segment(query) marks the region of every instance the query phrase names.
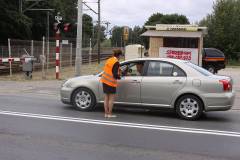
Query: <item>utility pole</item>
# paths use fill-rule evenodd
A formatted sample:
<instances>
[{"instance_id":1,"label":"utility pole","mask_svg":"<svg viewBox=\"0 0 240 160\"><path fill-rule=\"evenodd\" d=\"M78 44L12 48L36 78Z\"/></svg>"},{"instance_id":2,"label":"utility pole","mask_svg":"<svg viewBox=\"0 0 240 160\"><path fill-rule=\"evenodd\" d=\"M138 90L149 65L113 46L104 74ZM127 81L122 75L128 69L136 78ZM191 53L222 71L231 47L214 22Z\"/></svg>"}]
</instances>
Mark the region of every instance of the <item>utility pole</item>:
<instances>
[{"instance_id":1,"label":"utility pole","mask_svg":"<svg viewBox=\"0 0 240 160\"><path fill-rule=\"evenodd\" d=\"M22 0L19 0L19 12L22 13L22 7L23 9L22 4L23 3Z\"/></svg>"},{"instance_id":2,"label":"utility pole","mask_svg":"<svg viewBox=\"0 0 240 160\"><path fill-rule=\"evenodd\" d=\"M76 76L80 76L81 74L82 57L82 0L78 0L78 14L77 31L77 36L76 51L75 68Z\"/></svg>"},{"instance_id":3,"label":"utility pole","mask_svg":"<svg viewBox=\"0 0 240 160\"><path fill-rule=\"evenodd\" d=\"M45 56L46 58L45 53L45 38L43 35L42 44L42 55L43 59L42 62L42 79L46 79L45 66L45 60L46 60Z\"/></svg>"},{"instance_id":4,"label":"utility pole","mask_svg":"<svg viewBox=\"0 0 240 160\"><path fill-rule=\"evenodd\" d=\"M97 44L98 48L97 46L98 50L98 64L100 64L100 45L101 31L101 13L100 15L101 11L100 4L100 0L98 0L98 31Z\"/></svg>"},{"instance_id":5,"label":"utility pole","mask_svg":"<svg viewBox=\"0 0 240 160\"><path fill-rule=\"evenodd\" d=\"M47 27L46 32L47 30L46 36L47 34L47 70L46 68L48 74L49 62L49 53L50 55L49 51L50 53L49 44L49 25L50 27L49 20L49 11L47 11Z\"/></svg>"}]
</instances>

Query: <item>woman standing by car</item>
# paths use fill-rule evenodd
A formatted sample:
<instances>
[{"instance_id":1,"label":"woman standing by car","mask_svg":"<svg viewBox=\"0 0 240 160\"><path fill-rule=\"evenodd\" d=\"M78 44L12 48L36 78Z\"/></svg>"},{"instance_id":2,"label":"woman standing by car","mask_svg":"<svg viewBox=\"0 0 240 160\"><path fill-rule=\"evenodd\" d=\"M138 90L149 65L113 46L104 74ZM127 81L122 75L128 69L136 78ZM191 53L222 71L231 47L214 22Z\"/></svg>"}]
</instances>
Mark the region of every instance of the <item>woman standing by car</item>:
<instances>
[{"instance_id":1,"label":"woman standing by car","mask_svg":"<svg viewBox=\"0 0 240 160\"><path fill-rule=\"evenodd\" d=\"M120 49L116 49L114 50L113 51L113 56L108 59L105 64L104 69L102 76L100 80L102 83L103 87L103 91L105 95L104 100L104 105L105 113L104 117L109 118L116 117L116 115L114 115L113 116L112 111L115 97L117 85L117 79L120 79L120 71L119 66L120 68L119 59L122 54L122 52Z\"/></svg>"}]
</instances>

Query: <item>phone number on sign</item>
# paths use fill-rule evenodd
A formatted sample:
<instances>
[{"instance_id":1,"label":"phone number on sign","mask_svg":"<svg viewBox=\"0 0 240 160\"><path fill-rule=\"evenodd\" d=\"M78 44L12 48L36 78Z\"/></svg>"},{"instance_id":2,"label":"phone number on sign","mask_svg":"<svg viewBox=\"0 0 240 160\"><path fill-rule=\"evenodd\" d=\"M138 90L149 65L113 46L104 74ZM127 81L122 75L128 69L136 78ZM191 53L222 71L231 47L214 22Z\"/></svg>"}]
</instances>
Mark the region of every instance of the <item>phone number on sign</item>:
<instances>
[{"instance_id":1,"label":"phone number on sign","mask_svg":"<svg viewBox=\"0 0 240 160\"><path fill-rule=\"evenodd\" d=\"M191 60L192 58L192 53L187 51L181 51L167 50L167 54L166 52L167 58L172 58L184 60Z\"/></svg>"}]
</instances>

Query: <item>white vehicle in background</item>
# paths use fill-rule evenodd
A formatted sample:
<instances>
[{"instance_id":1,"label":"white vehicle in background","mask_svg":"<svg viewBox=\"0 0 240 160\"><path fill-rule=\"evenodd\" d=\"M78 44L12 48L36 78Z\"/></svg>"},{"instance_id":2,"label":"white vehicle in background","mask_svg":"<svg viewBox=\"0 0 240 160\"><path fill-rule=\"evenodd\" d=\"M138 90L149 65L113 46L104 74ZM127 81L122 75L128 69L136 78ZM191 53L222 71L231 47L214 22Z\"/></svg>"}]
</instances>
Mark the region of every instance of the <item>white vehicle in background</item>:
<instances>
[{"instance_id":1,"label":"white vehicle in background","mask_svg":"<svg viewBox=\"0 0 240 160\"><path fill-rule=\"evenodd\" d=\"M143 46L139 44L134 44L132 45L127 45L125 48L125 60L135 59L136 58L140 58L147 57L144 46Z\"/></svg>"}]
</instances>

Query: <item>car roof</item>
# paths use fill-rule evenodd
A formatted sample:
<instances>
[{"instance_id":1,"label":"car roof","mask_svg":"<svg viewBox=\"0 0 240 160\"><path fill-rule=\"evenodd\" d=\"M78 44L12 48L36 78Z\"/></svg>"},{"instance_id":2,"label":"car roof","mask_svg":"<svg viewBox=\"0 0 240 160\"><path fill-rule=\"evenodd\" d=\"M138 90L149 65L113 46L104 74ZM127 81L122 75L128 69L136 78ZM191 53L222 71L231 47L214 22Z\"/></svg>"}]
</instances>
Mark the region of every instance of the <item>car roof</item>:
<instances>
[{"instance_id":1,"label":"car roof","mask_svg":"<svg viewBox=\"0 0 240 160\"><path fill-rule=\"evenodd\" d=\"M143 58L138 58L126 60L123 62L132 61L143 61L144 60L145 61L147 60L150 61L148 60L152 61L150 60L155 61L159 61L174 62L186 62L188 61L178 59L168 58L155 58L145 57Z\"/></svg>"},{"instance_id":2,"label":"car roof","mask_svg":"<svg viewBox=\"0 0 240 160\"><path fill-rule=\"evenodd\" d=\"M191 67L187 65L186 66L186 62L190 62L189 61L177 59L169 58L155 58L146 57L142 58L139 58L131 59L121 62L124 63L138 61L161 61L173 63L183 69L187 74L187 75L192 76L199 76L200 74L200 73L196 71L196 70Z\"/></svg>"}]
</instances>

